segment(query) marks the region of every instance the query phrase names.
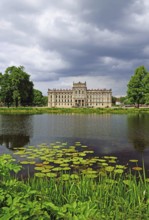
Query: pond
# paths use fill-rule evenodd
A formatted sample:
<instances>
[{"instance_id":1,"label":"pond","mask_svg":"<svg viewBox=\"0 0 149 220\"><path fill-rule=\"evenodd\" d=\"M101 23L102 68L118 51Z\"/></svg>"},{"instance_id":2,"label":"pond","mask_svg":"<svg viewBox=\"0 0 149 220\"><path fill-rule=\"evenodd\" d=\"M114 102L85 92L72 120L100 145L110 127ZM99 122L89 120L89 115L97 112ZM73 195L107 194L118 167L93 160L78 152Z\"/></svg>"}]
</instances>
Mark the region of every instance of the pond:
<instances>
[{"instance_id":1,"label":"pond","mask_svg":"<svg viewBox=\"0 0 149 220\"><path fill-rule=\"evenodd\" d=\"M140 161L144 160L146 168L149 169L149 114L125 114L123 115L113 114L52 114L26 115L0 114L0 154L8 153L12 154L16 148L25 147L33 145L35 146L42 143L47 143L47 144L58 141L62 142L66 142L72 146L75 142L81 142L81 144L86 145L95 152L95 155L100 156L110 155L111 156L117 156L122 164L126 164L131 159L137 159Z\"/></svg>"}]
</instances>

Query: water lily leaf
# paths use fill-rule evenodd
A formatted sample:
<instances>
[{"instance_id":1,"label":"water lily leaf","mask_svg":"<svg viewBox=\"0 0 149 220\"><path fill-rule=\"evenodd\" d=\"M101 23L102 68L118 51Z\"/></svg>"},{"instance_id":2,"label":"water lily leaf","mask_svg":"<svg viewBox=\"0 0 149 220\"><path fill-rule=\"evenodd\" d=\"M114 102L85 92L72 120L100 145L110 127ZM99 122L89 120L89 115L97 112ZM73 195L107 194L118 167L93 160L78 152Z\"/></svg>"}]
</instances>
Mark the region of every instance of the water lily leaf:
<instances>
[{"instance_id":1,"label":"water lily leaf","mask_svg":"<svg viewBox=\"0 0 149 220\"><path fill-rule=\"evenodd\" d=\"M149 178L146 178L145 181L149 183Z\"/></svg>"},{"instance_id":2,"label":"water lily leaf","mask_svg":"<svg viewBox=\"0 0 149 220\"><path fill-rule=\"evenodd\" d=\"M125 171L122 169L116 169L115 168L114 173L121 174Z\"/></svg>"},{"instance_id":3,"label":"water lily leaf","mask_svg":"<svg viewBox=\"0 0 149 220\"><path fill-rule=\"evenodd\" d=\"M54 149L59 149L60 147L58 144L57 146L53 146Z\"/></svg>"},{"instance_id":4,"label":"water lily leaf","mask_svg":"<svg viewBox=\"0 0 149 220\"><path fill-rule=\"evenodd\" d=\"M88 154L91 154L95 152L92 150L87 151Z\"/></svg>"},{"instance_id":5,"label":"water lily leaf","mask_svg":"<svg viewBox=\"0 0 149 220\"><path fill-rule=\"evenodd\" d=\"M141 171L142 169L142 167L133 167L132 169L136 171Z\"/></svg>"},{"instance_id":6,"label":"water lily leaf","mask_svg":"<svg viewBox=\"0 0 149 220\"><path fill-rule=\"evenodd\" d=\"M43 167L34 167L35 170L40 170L40 171L44 169Z\"/></svg>"},{"instance_id":7,"label":"water lily leaf","mask_svg":"<svg viewBox=\"0 0 149 220\"><path fill-rule=\"evenodd\" d=\"M28 146L29 149L31 149L35 148L35 146Z\"/></svg>"},{"instance_id":8,"label":"water lily leaf","mask_svg":"<svg viewBox=\"0 0 149 220\"><path fill-rule=\"evenodd\" d=\"M41 172L44 173L49 173L51 171L48 169L42 169Z\"/></svg>"},{"instance_id":9,"label":"water lily leaf","mask_svg":"<svg viewBox=\"0 0 149 220\"><path fill-rule=\"evenodd\" d=\"M49 177L57 177L57 174L55 173L47 173L46 176Z\"/></svg>"},{"instance_id":10,"label":"water lily leaf","mask_svg":"<svg viewBox=\"0 0 149 220\"><path fill-rule=\"evenodd\" d=\"M39 177L41 178L47 176L43 173L35 173L34 176Z\"/></svg>"},{"instance_id":11,"label":"water lily leaf","mask_svg":"<svg viewBox=\"0 0 149 220\"><path fill-rule=\"evenodd\" d=\"M43 163L44 165L48 165L50 163L48 161L44 161Z\"/></svg>"},{"instance_id":12,"label":"water lily leaf","mask_svg":"<svg viewBox=\"0 0 149 220\"><path fill-rule=\"evenodd\" d=\"M98 159L98 161L102 163L102 162L106 162L106 160L104 159Z\"/></svg>"},{"instance_id":13,"label":"water lily leaf","mask_svg":"<svg viewBox=\"0 0 149 220\"><path fill-rule=\"evenodd\" d=\"M44 166L43 163L37 163L34 165L40 167Z\"/></svg>"},{"instance_id":14,"label":"water lily leaf","mask_svg":"<svg viewBox=\"0 0 149 220\"><path fill-rule=\"evenodd\" d=\"M33 164L37 163L34 161L30 161L29 164L33 165Z\"/></svg>"},{"instance_id":15,"label":"water lily leaf","mask_svg":"<svg viewBox=\"0 0 149 220\"><path fill-rule=\"evenodd\" d=\"M87 170L87 174L97 174L97 171L93 170Z\"/></svg>"},{"instance_id":16,"label":"water lily leaf","mask_svg":"<svg viewBox=\"0 0 149 220\"><path fill-rule=\"evenodd\" d=\"M57 172L62 170L62 168L60 167L56 167L52 169L52 171L56 171Z\"/></svg>"},{"instance_id":17,"label":"water lily leaf","mask_svg":"<svg viewBox=\"0 0 149 220\"><path fill-rule=\"evenodd\" d=\"M25 151L16 151L18 152L14 152L13 154L18 155L25 154Z\"/></svg>"},{"instance_id":18,"label":"water lily leaf","mask_svg":"<svg viewBox=\"0 0 149 220\"><path fill-rule=\"evenodd\" d=\"M105 156L102 158L109 159L110 159L110 156Z\"/></svg>"},{"instance_id":19,"label":"water lily leaf","mask_svg":"<svg viewBox=\"0 0 149 220\"><path fill-rule=\"evenodd\" d=\"M86 156L86 154L84 153L80 153L78 154L82 157Z\"/></svg>"},{"instance_id":20,"label":"water lily leaf","mask_svg":"<svg viewBox=\"0 0 149 220\"><path fill-rule=\"evenodd\" d=\"M73 161L73 164L77 165L80 164L80 161Z\"/></svg>"},{"instance_id":21,"label":"water lily leaf","mask_svg":"<svg viewBox=\"0 0 149 220\"><path fill-rule=\"evenodd\" d=\"M101 166L108 166L108 163L102 163L104 162L100 163Z\"/></svg>"},{"instance_id":22,"label":"water lily leaf","mask_svg":"<svg viewBox=\"0 0 149 220\"><path fill-rule=\"evenodd\" d=\"M116 161L112 159L112 161L110 158L109 163L116 163Z\"/></svg>"},{"instance_id":23,"label":"water lily leaf","mask_svg":"<svg viewBox=\"0 0 149 220\"><path fill-rule=\"evenodd\" d=\"M88 174L84 176L87 178L92 178L90 179L97 178L97 175L93 174Z\"/></svg>"},{"instance_id":24,"label":"water lily leaf","mask_svg":"<svg viewBox=\"0 0 149 220\"><path fill-rule=\"evenodd\" d=\"M71 176L71 179L79 179L79 175L75 174L71 174L70 178Z\"/></svg>"},{"instance_id":25,"label":"water lily leaf","mask_svg":"<svg viewBox=\"0 0 149 220\"><path fill-rule=\"evenodd\" d=\"M26 165L24 164L29 164L31 162L27 161L22 161L19 163Z\"/></svg>"},{"instance_id":26,"label":"water lily leaf","mask_svg":"<svg viewBox=\"0 0 149 220\"><path fill-rule=\"evenodd\" d=\"M31 156L26 157L29 159L35 159L37 157Z\"/></svg>"},{"instance_id":27,"label":"water lily leaf","mask_svg":"<svg viewBox=\"0 0 149 220\"><path fill-rule=\"evenodd\" d=\"M61 160L54 160L53 162L56 164L62 164L64 162Z\"/></svg>"},{"instance_id":28,"label":"water lily leaf","mask_svg":"<svg viewBox=\"0 0 149 220\"><path fill-rule=\"evenodd\" d=\"M115 156L111 156L108 158L115 160L118 158Z\"/></svg>"},{"instance_id":29,"label":"water lily leaf","mask_svg":"<svg viewBox=\"0 0 149 220\"><path fill-rule=\"evenodd\" d=\"M67 142L63 143L62 142L62 146L66 146L67 144Z\"/></svg>"},{"instance_id":30,"label":"water lily leaf","mask_svg":"<svg viewBox=\"0 0 149 220\"><path fill-rule=\"evenodd\" d=\"M66 163L64 163L59 165L62 167L68 167L70 165Z\"/></svg>"},{"instance_id":31,"label":"water lily leaf","mask_svg":"<svg viewBox=\"0 0 149 220\"><path fill-rule=\"evenodd\" d=\"M136 163L139 161L135 159L131 159L130 161L129 159L129 162Z\"/></svg>"},{"instance_id":32,"label":"water lily leaf","mask_svg":"<svg viewBox=\"0 0 149 220\"><path fill-rule=\"evenodd\" d=\"M63 174L60 178L65 181L66 181L70 179L70 175L68 174Z\"/></svg>"},{"instance_id":33,"label":"water lily leaf","mask_svg":"<svg viewBox=\"0 0 149 220\"><path fill-rule=\"evenodd\" d=\"M116 165L116 168L121 169L125 169L127 168L123 165Z\"/></svg>"},{"instance_id":34,"label":"water lily leaf","mask_svg":"<svg viewBox=\"0 0 149 220\"><path fill-rule=\"evenodd\" d=\"M55 166L49 165L44 165L44 168L49 169L51 169Z\"/></svg>"},{"instance_id":35,"label":"water lily leaf","mask_svg":"<svg viewBox=\"0 0 149 220\"><path fill-rule=\"evenodd\" d=\"M114 169L114 167L112 166L109 166L105 167L105 170L108 172L112 172Z\"/></svg>"}]
</instances>

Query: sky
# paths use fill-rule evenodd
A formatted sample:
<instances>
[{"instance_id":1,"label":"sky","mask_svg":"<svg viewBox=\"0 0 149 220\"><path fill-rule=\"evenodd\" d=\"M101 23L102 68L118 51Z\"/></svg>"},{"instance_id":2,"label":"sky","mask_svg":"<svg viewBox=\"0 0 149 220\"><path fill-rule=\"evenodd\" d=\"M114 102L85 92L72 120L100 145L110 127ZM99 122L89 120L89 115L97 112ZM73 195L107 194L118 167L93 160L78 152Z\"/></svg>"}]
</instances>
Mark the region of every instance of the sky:
<instances>
[{"instance_id":1,"label":"sky","mask_svg":"<svg viewBox=\"0 0 149 220\"><path fill-rule=\"evenodd\" d=\"M34 88L39 89L46 96L48 89L59 88L71 89L73 82L86 82L88 89L96 88L103 89L112 89L113 96L121 96L126 95L128 82L137 67L143 65L149 70L149 0L22 0L0 0L0 72L4 73L6 68L10 66L24 66L34 84Z\"/></svg>"}]
</instances>

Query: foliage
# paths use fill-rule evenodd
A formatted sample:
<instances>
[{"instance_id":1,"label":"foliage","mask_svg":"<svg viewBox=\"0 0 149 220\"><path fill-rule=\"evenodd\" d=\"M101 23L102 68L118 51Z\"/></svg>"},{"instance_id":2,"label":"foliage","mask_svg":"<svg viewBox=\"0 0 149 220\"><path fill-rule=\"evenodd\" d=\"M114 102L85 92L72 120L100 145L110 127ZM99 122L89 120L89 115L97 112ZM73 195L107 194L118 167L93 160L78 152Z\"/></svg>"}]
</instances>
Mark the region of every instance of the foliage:
<instances>
[{"instance_id":1,"label":"foliage","mask_svg":"<svg viewBox=\"0 0 149 220\"><path fill-rule=\"evenodd\" d=\"M6 105L7 103L8 108L13 102L13 93L11 85L11 82L8 74L3 74L5 75L1 76L1 82L0 80L1 85L0 83L1 89L0 95L1 97L1 102L5 103Z\"/></svg>"},{"instance_id":2,"label":"foliage","mask_svg":"<svg viewBox=\"0 0 149 220\"><path fill-rule=\"evenodd\" d=\"M13 104L17 107L19 105L24 105L22 106L30 105L32 104L33 96L33 85L32 81L29 80L30 76L24 71L24 67L22 66L17 67L13 66L11 66L6 69L4 74L0 76L1 80L0 79L1 93L1 100L4 104L8 106L8 107Z\"/></svg>"},{"instance_id":3,"label":"foliage","mask_svg":"<svg viewBox=\"0 0 149 220\"><path fill-rule=\"evenodd\" d=\"M43 96L41 91L40 91L36 89L34 89L33 92L33 105L36 106L47 106L47 97Z\"/></svg>"},{"instance_id":4,"label":"foliage","mask_svg":"<svg viewBox=\"0 0 149 220\"><path fill-rule=\"evenodd\" d=\"M117 98L113 96L112 97L112 104L115 105L116 104L116 100Z\"/></svg>"},{"instance_id":5,"label":"foliage","mask_svg":"<svg viewBox=\"0 0 149 220\"><path fill-rule=\"evenodd\" d=\"M129 99L131 103L136 104L138 108L140 104L143 104L148 102L149 86L149 74L145 68L144 66L141 66L136 69L134 74L131 78L128 84L128 88L127 93Z\"/></svg>"},{"instance_id":6,"label":"foliage","mask_svg":"<svg viewBox=\"0 0 149 220\"><path fill-rule=\"evenodd\" d=\"M135 170L136 174L135 176L130 173L123 174L117 172L114 176L110 174L104 175L100 175L99 179L86 178L85 176L81 176L77 179L72 179L62 180L61 175L57 178L50 177L50 178L29 177L25 180L20 180L11 176L7 172L13 170L17 172L20 168L19 166L16 171L17 163L15 168L10 166L13 161L12 156L5 155L0 157L0 181L1 181L0 188L0 220L23 219L33 219L50 220L48 219L57 220L59 219L64 220L90 220L107 219L111 220L115 219L119 220L124 219L149 219L149 187L148 178L144 175L146 174L140 175L140 171ZM130 161L133 163L137 161Z\"/></svg>"}]
</instances>

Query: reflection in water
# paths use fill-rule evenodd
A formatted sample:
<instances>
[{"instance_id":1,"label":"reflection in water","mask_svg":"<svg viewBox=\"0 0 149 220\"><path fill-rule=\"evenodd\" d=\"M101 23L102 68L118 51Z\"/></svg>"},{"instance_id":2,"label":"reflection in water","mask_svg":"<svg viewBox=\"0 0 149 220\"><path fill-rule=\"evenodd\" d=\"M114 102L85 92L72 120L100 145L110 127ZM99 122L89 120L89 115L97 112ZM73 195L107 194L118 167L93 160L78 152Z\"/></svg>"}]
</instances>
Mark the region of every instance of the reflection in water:
<instances>
[{"instance_id":1,"label":"reflection in water","mask_svg":"<svg viewBox=\"0 0 149 220\"><path fill-rule=\"evenodd\" d=\"M146 149L145 148L149 146L149 115L147 114L136 114L134 115L128 115L128 137L132 142L134 146L134 148L138 151L142 152Z\"/></svg>"},{"instance_id":2,"label":"reflection in water","mask_svg":"<svg viewBox=\"0 0 149 220\"><path fill-rule=\"evenodd\" d=\"M30 138L32 134L32 117L29 115L0 115L0 145L3 145L10 149L12 149L18 147L23 147L23 146L28 144L30 140Z\"/></svg>"},{"instance_id":3,"label":"reflection in water","mask_svg":"<svg viewBox=\"0 0 149 220\"><path fill-rule=\"evenodd\" d=\"M102 115L94 114L87 115L79 114L42 114L40 115L0 115L0 153L12 152L8 149L12 149L18 147L22 147L28 145L37 145L41 143L47 143L47 144L58 141L63 142L68 142L68 144L73 145L75 141L80 141L84 145L86 145L92 148L98 156L101 155L114 155L119 157L124 163L130 159L127 158L136 158L140 159L142 156L142 151L144 151L144 156L146 157L145 161L149 164L147 156L149 155L149 114L144 114L134 115L132 114L128 115L100 114Z\"/></svg>"},{"instance_id":4,"label":"reflection in water","mask_svg":"<svg viewBox=\"0 0 149 220\"><path fill-rule=\"evenodd\" d=\"M22 147L28 144L30 140L30 137L29 136L17 135L0 135L0 145L3 145L9 149L17 148L18 147Z\"/></svg>"}]
</instances>

